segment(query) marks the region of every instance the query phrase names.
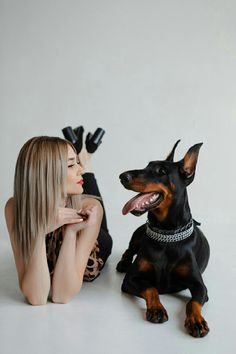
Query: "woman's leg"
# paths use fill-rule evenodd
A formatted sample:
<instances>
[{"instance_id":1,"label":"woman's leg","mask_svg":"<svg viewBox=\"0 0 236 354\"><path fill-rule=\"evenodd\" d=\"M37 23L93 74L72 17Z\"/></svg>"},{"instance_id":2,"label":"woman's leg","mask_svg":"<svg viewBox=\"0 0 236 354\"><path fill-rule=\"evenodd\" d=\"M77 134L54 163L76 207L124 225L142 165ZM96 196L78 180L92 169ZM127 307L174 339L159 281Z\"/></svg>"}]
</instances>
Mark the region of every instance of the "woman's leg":
<instances>
[{"instance_id":1,"label":"woman's leg","mask_svg":"<svg viewBox=\"0 0 236 354\"><path fill-rule=\"evenodd\" d=\"M98 256L103 259L104 264L111 253L112 245L112 239L110 235L108 230L105 212L105 209L102 201L100 201L102 205L104 211L101 226L97 240L99 245L99 251ZM84 193L88 195L93 195L98 197L102 197L101 196L95 177L93 173L86 173L83 175L84 181Z\"/></svg>"},{"instance_id":2,"label":"woman's leg","mask_svg":"<svg viewBox=\"0 0 236 354\"><path fill-rule=\"evenodd\" d=\"M97 197L101 198L101 196L94 173L90 172L88 172L83 175L84 183L84 194L97 196ZM101 227L103 229L108 232L107 221L106 219L105 208L102 200L99 201L101 202L104 212Z\"/></svg>"},{"instance_id":3,"label":"woman's leg","mask_svg":"<svg viewBox=\"0 0 236 354\"><path fill-rule=\"evenodd\" d=\"M98 237L97 241L98 239L99 249L98 255L103 261L103 265L101 269L103 268L107 260L111 253L113 243L112 238L109 233L105 230L101 228Z\"/></svg>"},{"instance_id":4,"label":"woman's leg","mask_svg":"<svg viewBox=\"0 0 236 354\"><path fill-rule=\"evenodd\" d=\"M97 196L97 197L101 198L101 194L98 187L96 179L92 170L91 158L91 154L88 153L84 147L79 155L80 161L84 170L83 178L84 182L83 189L84 187L84 194ZM111 253L112 247L112 239L109 233L106 217L104 204L102 200L99 200L103 208L103 216L100 229L97 240L98 242L98 246L99 250L97 254L99 258L101 258L103 262L103 266L100 268L102 269L107 259Z\"/></svg>"}]
</instances>

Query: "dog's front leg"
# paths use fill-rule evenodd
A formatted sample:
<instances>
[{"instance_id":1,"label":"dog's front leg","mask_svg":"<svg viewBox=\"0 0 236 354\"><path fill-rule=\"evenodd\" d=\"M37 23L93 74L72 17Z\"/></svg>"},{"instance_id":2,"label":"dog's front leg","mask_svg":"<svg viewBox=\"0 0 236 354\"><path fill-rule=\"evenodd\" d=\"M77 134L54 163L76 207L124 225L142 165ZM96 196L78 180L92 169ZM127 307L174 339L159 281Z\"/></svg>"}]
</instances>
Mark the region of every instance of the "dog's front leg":
<instances>
[{"instance_id":1,"label":"dog's front leg","mask_svg":"<svg viewBox=\"0 0 236 354\"><path fill-rule=\"evenodd\" d=\"M199 274L195 274L195 278L190 280L192 284L189 287L192 297L192 298L188 303L186 307L186 317L185 326L189 334L195 337L203 337L207 335L209 331L209 328L207 323L203 317L201 313L203 304L208 300L207 291L202 279L200 272Z\"/></svg>"},{"instance_id":2,"label":"dog's front leg","mask_svg":"<svg viewBox=\"0 0 236 354\"><path fill-rule=\"evenodd\" d=\"M168 320L168 316L167 312L162 304L161 304L158 291L155 287L149 287L142 291L141 295L146 301L147 308L146 315L147 320L154 323L162 323L167 321Z\"/></svg>"},{"instance_id":3,"label":"dog's front leg","mask_svg":"<svg viewBox=\"0 0 236 354\"><path fill-rule=\"evenodd\" d=\"M185 326L188 331L188 333L194 337L203 337L207 335L209 331L209 328L207 323L201 314L202 306L199 302L192 300L187 304L186 308L186 312L187 318L186 316Z\"/></svg>"}]
</instances>

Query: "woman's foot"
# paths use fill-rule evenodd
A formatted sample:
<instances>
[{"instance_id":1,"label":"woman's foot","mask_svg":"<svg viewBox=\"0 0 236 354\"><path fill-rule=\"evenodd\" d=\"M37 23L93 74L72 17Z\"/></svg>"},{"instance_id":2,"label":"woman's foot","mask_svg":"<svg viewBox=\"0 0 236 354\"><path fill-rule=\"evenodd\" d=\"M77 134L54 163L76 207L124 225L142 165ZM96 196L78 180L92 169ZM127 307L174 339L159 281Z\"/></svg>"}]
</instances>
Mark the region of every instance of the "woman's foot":
<instances>
[{"instance_id":1,"label":"woman's foot","mask_svg":"<svg viewBox=\"0 0 236 354\"><path fill-rule=\"evenodd\" d=\"M88 151L86 149L84 143L83 146L79 154L78 155L79 160L84 171L84 173L93 173L93 171L91 157L92 154L88 153Z\"/></svg>"}]
</instances>

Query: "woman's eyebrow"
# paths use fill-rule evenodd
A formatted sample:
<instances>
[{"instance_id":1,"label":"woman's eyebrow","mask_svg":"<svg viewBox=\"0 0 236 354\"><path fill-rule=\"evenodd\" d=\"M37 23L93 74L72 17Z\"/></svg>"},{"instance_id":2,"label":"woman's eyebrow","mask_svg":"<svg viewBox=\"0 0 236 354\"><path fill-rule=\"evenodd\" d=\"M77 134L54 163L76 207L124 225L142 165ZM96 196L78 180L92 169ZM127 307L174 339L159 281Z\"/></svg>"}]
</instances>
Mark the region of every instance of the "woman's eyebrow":
<instances>
[{"instance_id":1,"label":"woman's eyebrow","mask_svg":"<svg viewBox=\"0 0 236 354\"><path fill-rule=\"evenodd\" d=\"M71 161L75 161L75 157L71 158L68 158L68 162Z\"/></svg>"}]
</instances>

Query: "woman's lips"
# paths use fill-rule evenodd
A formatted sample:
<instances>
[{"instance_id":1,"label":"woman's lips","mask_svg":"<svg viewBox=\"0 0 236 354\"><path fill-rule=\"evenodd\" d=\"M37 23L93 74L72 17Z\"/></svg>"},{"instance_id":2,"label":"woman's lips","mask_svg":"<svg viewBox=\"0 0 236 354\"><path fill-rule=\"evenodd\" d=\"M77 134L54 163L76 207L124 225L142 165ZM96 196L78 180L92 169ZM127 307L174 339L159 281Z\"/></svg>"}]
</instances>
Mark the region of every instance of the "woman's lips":
<instances>
[{"instance_id":1,"label":"woman's lips","mask_svg":"<svg viewBox=\"0 0 236 354\"><path fill-rule=\"evenodd\" d=\"M82 179L78 182L76 183L82 185L84 184L84 183L83 179Z\"/></svg>"}]
</instances>

